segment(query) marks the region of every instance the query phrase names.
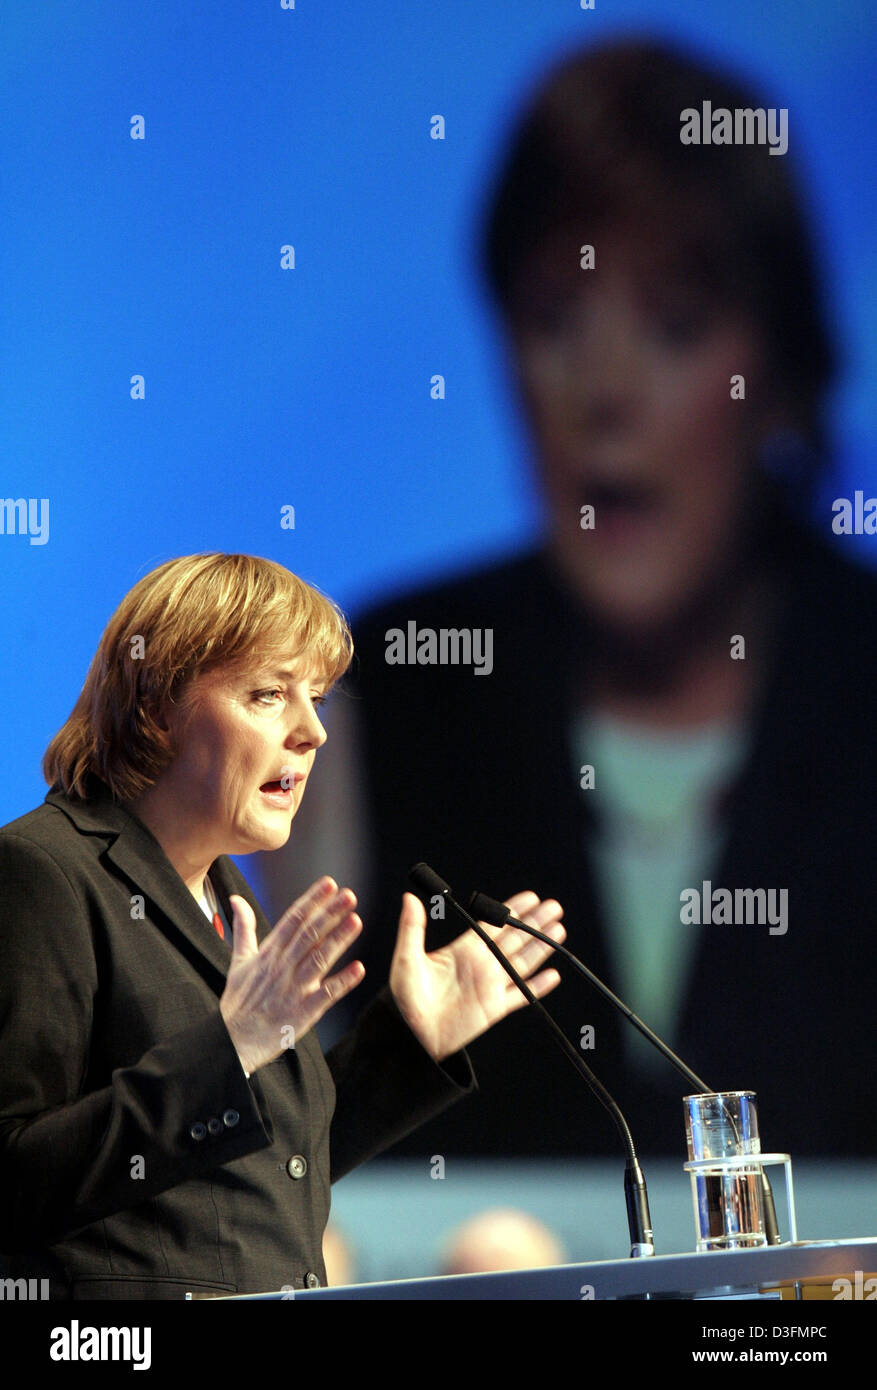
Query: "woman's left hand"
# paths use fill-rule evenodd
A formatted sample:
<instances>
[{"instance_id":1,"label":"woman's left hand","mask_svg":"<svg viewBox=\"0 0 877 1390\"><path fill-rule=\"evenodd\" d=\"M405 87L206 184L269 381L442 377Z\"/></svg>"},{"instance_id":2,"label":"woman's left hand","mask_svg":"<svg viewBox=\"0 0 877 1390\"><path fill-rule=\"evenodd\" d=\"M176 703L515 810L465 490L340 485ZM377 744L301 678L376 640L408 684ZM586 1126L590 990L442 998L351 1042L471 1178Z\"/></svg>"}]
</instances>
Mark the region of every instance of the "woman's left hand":
<instances>
[{"instance_id":1,"label":"woman's left hand","mask_svg":"<svg viewBox=\"0 0 877 1390\"><path fill-rule=\"evenodd\" d=\"M437 1063L461 1049L509 1014L529 1003L476 933L470 928L447 946L427 954L425 950L426 911L418 896L405 892L390 974L390 988L397 1007L414 1034ZM498 928L481 924L537 998L545 997L561 980L555 969L537 970L553 952L551 947L511 926ZM534 892L520 892L504 900L514 916L562 943L566 934L561 921L563 908L554 900L541 901Z\"/></svg>"}]
</instances>

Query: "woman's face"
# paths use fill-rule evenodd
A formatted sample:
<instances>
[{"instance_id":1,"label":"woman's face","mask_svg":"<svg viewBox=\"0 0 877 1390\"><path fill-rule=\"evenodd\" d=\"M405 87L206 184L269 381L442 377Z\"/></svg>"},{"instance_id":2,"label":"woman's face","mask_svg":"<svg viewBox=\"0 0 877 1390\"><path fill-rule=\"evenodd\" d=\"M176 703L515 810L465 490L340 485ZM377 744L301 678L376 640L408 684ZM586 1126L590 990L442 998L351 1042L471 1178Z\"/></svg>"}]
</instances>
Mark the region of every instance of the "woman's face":
<instances>
[{"instance_id":1,"label":"woman's face","mask_svg":"<svg viewBox=\"0 0 877 1390\"><path fill-rule=\"evenodd\" d=\"M298 661L278 659L249 664L244 669L219 668L195 679L184 701L172 711L168 721L177 754L161 778L165 791L171 793L175 817L191 827L192 850L201 850L209 863L218 853L237 854L280 848L287 840L318 748L327 738L316 711L326 689L322 680Z\"/></svg>"},{"instance_id":2,"label":"woman's face","mask_svg":"<svg viewBox=\"0 0 877 1390\"><path fill-rule=\"evenodd\" d=\"M557 244L547 241L524 268L510 326L526 413L534 435L555 553L566 577L598 619L624 632L648 631L674 620L721 574L734 550L753 478L752 460L763 423L761 350L755 328L686 283L655 270L649 275L635 273L636 257L623 241L605 235L596 247L596 269L560 272ZM732 376L744 376L746 400L731 399ZM593 530L581 527L583 506L594 506ZM562 255L569 262L569 237Z\"/></svg>"}]
</instances>

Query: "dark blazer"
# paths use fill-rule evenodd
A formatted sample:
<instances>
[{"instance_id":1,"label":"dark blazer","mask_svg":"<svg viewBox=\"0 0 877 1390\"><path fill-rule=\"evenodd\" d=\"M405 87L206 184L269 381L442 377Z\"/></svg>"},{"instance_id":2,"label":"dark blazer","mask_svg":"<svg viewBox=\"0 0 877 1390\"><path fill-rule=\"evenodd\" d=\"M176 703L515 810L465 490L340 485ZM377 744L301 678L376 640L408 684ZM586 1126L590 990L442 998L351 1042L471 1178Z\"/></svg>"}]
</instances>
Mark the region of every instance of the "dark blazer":
<instances>
[{"instance_id":1,"label":"dark blazer","mask_svg":"<svg viewBox=\"0 0 877 1390\"><path fill-rule=\"evenodd\" d=\"M877 1151L877 1078L874 1007L877 979L873 942L877 891L877 577L787 522L765 539L765 554L786 594L785 612L767 658L767 676L751 718L745 765L724 806L722 857L703 872L715 886L788 889L789 927L784 937L757 925L680 926L698 935L677 1034L669 1041L712 1088L756 1090L765 1147L793 1153L871 1156ZM353 623L357 652L356 710L363 730L363 775L380 897L362 908L372 928L360 954L371 977L380 979L392 942L390 926L409 864L425 858L463 897L476 888L499 897L525 887L564 904L569 946L606 982L618 989L591 853L598 822L569 743L570 721L588 671L589 635L586 619L539 551L383 603ZM533 1009L524 1009L470 1046L481 1090L478 1107L458 1107L442 1131L443 1152L467 1155L619 1153L616 1129L541 1028ZM664 1063L651 1072L627 1062L620 1042L624 1022L560 961L563 981L546 1003L575 1041L588 1023L595 1029L593 1050L584 1055L626 1112L642 1152L685 1157L682 1098L692 1087ZM494 671L480 677L464 666L387 665L385 632L413 621L421 628L492 628ZM429 1124L401 1144L396 1152L428 1154L437 1137Z\"/></svg>"},{"instance_id":2,"label":"dark blazer","mask_svg":"<svg viewBox=\"0 0 877 1390\"><path fill-rule=\"evenodd\" d=\"M53 789L43 805L0 830L0 1248L7 1277L49 1278L52 1298L183 1298L188 1291L206 1295L313 1286L326 1280L320 1244L330 1205L330 1184L476 1085L464 1051L436 1066L405 1024L386 988L366 1011L357 1028L324 1058L314 1031L247 1080L218 1008L230 954L151 833L95 785L95 796L83 804ZM229 893L239 893L254 906L260 940L271 927L233 861L223 855L209 872L230 921Z\"/></svg>"}]
</instances>

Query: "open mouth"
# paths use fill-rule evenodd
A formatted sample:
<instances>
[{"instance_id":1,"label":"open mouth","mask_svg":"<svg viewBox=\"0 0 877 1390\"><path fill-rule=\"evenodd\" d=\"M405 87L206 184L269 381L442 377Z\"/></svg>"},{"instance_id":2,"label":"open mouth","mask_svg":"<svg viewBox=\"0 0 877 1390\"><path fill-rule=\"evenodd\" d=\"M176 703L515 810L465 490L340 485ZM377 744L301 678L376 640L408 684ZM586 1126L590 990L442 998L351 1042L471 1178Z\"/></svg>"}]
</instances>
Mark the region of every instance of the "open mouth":
<instances>
[{"instance_id":1,"label":"open mouth","mask_svg":"<svg viewBox=\"0 0 877 1390\"><path fill-rule=\"evenodd\" d=\"M666 500L659 489L649 483L627 482L595 482L581 490L581 502L593 505L593 534L597 542L602 538L611 542L636 539L637 535L661 520Z\"/></svg>"},{"instance_id":2,"label":"open mouth","mask_svg":"<svg viewBox=\"0 0 877 1390\"><path fill-rule=\"evenodd\" d=\"M292 787L283 785L280 780L273 780L262 784L259 789L261 793L278 807L287 808L291 806L293 801Z\"/></svg>"},{"instance_id":3,"label":"open mouth","mask_svg":"<svg viewBox=\"0 0 877 1390\"><path fill-rule=\"evenodd\" d=\"M659 504L659 494L657 489L646 484L632 483L594 483L588 490L587 501L594 507L598 526L601 513L610 518L626 516L644 516L653 512Z\"/></svg>"}]
</instances>

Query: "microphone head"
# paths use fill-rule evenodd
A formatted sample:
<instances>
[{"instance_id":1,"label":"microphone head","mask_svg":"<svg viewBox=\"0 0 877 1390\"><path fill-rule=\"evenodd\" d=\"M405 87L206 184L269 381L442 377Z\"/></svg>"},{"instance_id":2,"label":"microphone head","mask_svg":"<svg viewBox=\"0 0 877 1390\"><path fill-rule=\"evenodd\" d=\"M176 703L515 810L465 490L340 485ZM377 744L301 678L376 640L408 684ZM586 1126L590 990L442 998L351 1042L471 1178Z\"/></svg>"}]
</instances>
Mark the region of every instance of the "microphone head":
<instances>
[{"instance_id":1,"label":"microphone head","mask_svg":"<svg viewBox=\"0 0 877 1390\"><path fill-rule=\"evenodd\" d=\"M470 915L478 920L497 927L502 927L507 923L511 915L510 910L503 904L482 893L476 892L471 895L467 905Z\"/></svg>"},{"instance_id":2,"label":"microphone head","mask_svg":"<svg viewBox=\"0 0 877 1390\"><path fill-rule=\"evenodd\" d=\"M419 862L410 868L408 875L409 881L415 891L419 896L429 898L436 896L451 896L450 886L429 866L423 862Z\"/></svg>"}]
</instances>

